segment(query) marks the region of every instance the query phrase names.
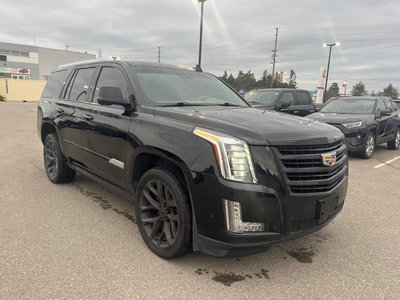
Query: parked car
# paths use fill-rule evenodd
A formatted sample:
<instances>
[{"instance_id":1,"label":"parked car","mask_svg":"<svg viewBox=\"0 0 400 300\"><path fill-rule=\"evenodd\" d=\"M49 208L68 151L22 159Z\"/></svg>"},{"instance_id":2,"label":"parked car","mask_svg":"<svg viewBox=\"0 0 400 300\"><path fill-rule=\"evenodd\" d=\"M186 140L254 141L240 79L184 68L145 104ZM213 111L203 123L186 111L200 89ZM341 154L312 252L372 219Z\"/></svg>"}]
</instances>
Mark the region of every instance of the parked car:
<instances>
[{"instance_id":1,"label":"parked car","mask_svg":"<svg viewBox=\"0 0 400 300\"><path fill-rule=\"evenodd\" d=\"M397 100L394 100L400 110L400 99L395 99Z\"/></svg>"},{"instance_id":2,"label":"parked car","mask_svg":"<svg viewBox=\"0 0 400 300\"><path fill-rule=\"evenodd\" d=\"M290 89L286 88L280 89L272 89L263 89L253 90L246 93L244 97L247 102L253 107L264 110L274 110L285 113L288 113L300 116L305 116L312 113L319 111L313 103L312 98L310 94L307 90L299 89Z\"/></svg>"},{"instance_id":3,"label":"parked car","mask_svg":"<svg viewBox=\"0 0 400 300\"><path fill-rule=\"evenodd\" d=\"M320 112L309 115L308 117L317 120L330 124L338 128L344 133L346 142L349 152L358 154L363 158L367 159L371 157L377 144L387 143L388 148L394 150L399 149L400 143L400 110L394 101L388 98L378 97L340 97L330 101L322 108Z\"/></svg>"},{"instance_id":4,"label":"parked car","mask_svg":"<svg viewBox=\"0 0 400 300\"><path fill-rule=\"evenodd\" d=\"M48 81L38 105L38 131L44 146L44 162L47 175L52 183L70 182L78 171L136 201L136 221L141 235L151 251L163 258L175 258L194 250L221 257L246 255L267 249L274 243L316 231L330 222L342 209L347 189L348 175L347 153L340 130L315 121L253 109L233 90L213 75L190 69L160 64L114 61L97 61L63 65L53 72Z\"/></svg>"}]
</instances>

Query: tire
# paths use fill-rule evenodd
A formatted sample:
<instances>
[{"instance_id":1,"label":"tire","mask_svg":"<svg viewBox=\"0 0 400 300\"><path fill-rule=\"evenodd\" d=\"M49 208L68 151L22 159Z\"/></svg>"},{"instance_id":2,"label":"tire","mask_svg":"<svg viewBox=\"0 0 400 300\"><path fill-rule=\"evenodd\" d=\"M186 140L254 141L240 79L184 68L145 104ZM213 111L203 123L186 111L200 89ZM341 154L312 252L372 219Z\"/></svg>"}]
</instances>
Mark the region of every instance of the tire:
<instances>
[{"instance_id":1,"label":"tire","mask_svg":"<svg viewBox=\"0 0 400 300\"><path fill-rule=\"evenodd\" d=\"M44 143L44 149L43 153L44 159L44 164L47 175L50 181L56 184L68 182L74 179L76 172L69 167L63 154L62 154L57 135L53 133L46 136Z\"/></svg>"},{"instance_id":2,"label":"tire","mask_svg":"<svg viewBox=\"0 0 400 300\"><path fill-rule=\"evenodd\" d=\"M388 149L393 150L398 150L400 147L400 130L399 127L396 131L395 136L393 140L387 143L387 145Z\"/></svg>"},{"instance_id":3,"label":"tire","mask_svg":"<svg viewBox=\"0 0 400 300\"><path fill-rule=\"evenodd\" d=\"M136 196L135 209L137 224L142 237L144 241L150 250L157 255L165 259L171 259L183 256L192 251L192 217L189 198L187 193L178 177L169 170L165 168L159 168L157 167L149 170L143 175L138 184Z\"/></svg>"},{"instance_id":4,"label":"tire","mask_svg":"<svg viewBox=\"0 0 400 300\"><path fill-rule=\"evenodd\" d=\"M373 132L369 132L364 146L360 154L361 158L366 159L367 159L371 158L376 146L376 138L374 133Z\"/></svg>"}]
</instances>

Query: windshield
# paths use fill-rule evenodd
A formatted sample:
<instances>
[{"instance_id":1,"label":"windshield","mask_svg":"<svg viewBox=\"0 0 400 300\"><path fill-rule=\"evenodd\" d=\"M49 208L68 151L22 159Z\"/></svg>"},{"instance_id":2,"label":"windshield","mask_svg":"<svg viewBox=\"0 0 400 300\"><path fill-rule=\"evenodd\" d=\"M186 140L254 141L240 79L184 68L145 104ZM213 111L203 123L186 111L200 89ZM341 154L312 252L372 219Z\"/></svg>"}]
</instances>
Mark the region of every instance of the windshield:
<instances>
[{"instance_id":1,"label":"windshield","mask_svg":"<svg viewBox=\"0 0 400 300\"><path fill-rule=\"evenodd\" d=\"M320 112L328 113L332 113L355 114L372 114L375 104L375 100L366 99L364 100L356 99L358 100L350 99L338 99L330 102L322 108Z\"/></svg>"},{"instance_id":2,"label":"windshield","mask_svg":"<svg viewBox=\"0 0 400 300\"><path fill-rule=\"evenodd\" d=\"M245 94L245 98L250 104L261 105L272 105L276 99L279 94L278 92L274 91L264 91L258 90L260 91L251 91Z\"/></svg>"},{"instance_id":3,"label":"windshield","mask_svg":"<svg viewBox=\"0 0 400 300\"><path fill-rule=\"evenodd\" d=\"M196 106L194 105L213 106L218 105L248 107L247 103L242 99L223 83L212 75L193 71L153 67L134 67L133 69L145 94L146 98L158 106Z\"/></svg>"}]
</instances>

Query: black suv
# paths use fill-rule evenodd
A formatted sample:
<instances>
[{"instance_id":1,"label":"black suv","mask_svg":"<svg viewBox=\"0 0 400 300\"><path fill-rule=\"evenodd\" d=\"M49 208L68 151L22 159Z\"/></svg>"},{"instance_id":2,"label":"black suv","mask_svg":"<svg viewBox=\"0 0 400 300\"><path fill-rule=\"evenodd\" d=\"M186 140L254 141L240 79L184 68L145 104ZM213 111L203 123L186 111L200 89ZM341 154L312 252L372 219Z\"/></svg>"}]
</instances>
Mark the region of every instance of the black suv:
<instances>
[{"instance_id":1,"label":"black suv","mask_svg":"<svg viewBox=\"0 0 400 300\"><path fill-rule=\"evenodd\" d=\"M338 128L344 133L347 146L349 152L357 154L366 159L371 157L377 144L387 143L387 147L392 150L397 150L400 146L400 110L392 99L381 97L340 97L329 101L320 111L307 117L328 123Z\"/></svg>"},{"instance_id":2,"label":"black suv","mask_svg":"<svg viewBox=\"0 0 400 300\"><path fill-rule=\"evenodd\" d=\"M213 75L184 68L159 64L115 61L96 61L60 66L50 77L38 106L38 131L44 146L44 162L48 178L55 184L70 181L78 171L130 197L135 196L136 221L144 241L153 252L164 258L178 257L193 250L221 257L246 255L269 248L273 243L310 233L323 227L335 217L343 207L347 188L348 176L347 154L342 133L334 127L310 120L251 108L238 94Z\"/></svg>"},{"instance_id":3,"label":"black suv","mask_svg":"<svg viewBox=\"0 0 400 300\"><path fill-rule=\"evenodd\" d=\"M299 89L294 89L284 88L280 89L274 88L270 88L266 89L262 89L254 90L250 91L244 95L245 100L253 107L260 109L275 110L280 112L292 114L300 116L305 116L315 112L318 110L313 103L312 98L310 94L307 90Z\"/></svg>"}]
</instances>

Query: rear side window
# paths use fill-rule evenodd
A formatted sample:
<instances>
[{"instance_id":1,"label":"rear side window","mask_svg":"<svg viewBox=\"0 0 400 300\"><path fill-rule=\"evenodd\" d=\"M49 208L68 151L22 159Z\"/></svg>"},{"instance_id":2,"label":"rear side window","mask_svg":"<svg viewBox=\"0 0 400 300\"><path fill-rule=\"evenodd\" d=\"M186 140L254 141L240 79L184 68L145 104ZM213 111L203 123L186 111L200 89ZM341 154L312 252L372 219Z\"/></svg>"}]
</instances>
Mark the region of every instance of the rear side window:
<instances>
[{"instance_id":1,"label":"rear side window","mask_svg":"<svg viewBox=\"0 0 400 300\"><path fill-rule=\"evenodd\" d=\"M297 94L297 99L298 105L309 105L310 103L309 97L307 93L303 92L299 92L295 94Z\"/></svg>"},{"instance_id":2,"label":"rear side window","mask_svg":"<svg viewBox=\"0 0 400 300\"><path fill-rule=\"evenodd\" d=\"M121 71L113 67L103 67L100 74L99 78L97 82L96 87L94 94L93 102L97 102L97 98L101 87L116 87L120 88L122 93L123 99L125 99L128 103L129 101L129 94L127 86L126 81Z\"/></svg>"},{"instance_id":3,"label":"rear side window","mask_svg":"<svg viewBox=\"0 0 400 300\"><path fill-rule=\"evenodd\" d=\"M54 97L57 90L64 84L66 76L67 70L60 70L62 71L53 72L50 76L47 82L43 92L42 94L42 98L52 98Z\"/></svg>"},{"instance_id":4,"label":"rear side window","mask_svg":"<svg viewBox=\"0 0 400 300\"><path fill-rule=\"evenodd\" d=\"M95 70L94 66L93 68L84 68L76 70L72 79L69 84L68 88L65 95L65 99L75 100L80 101L87 101L88 97L90 93L90 84Z\"/></svg>"}]
</instances>

